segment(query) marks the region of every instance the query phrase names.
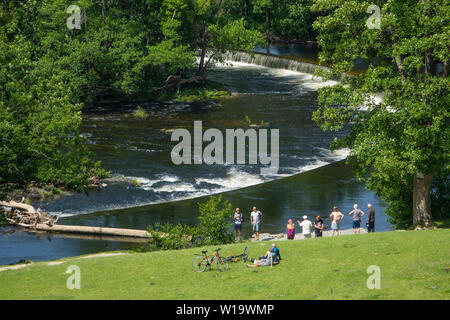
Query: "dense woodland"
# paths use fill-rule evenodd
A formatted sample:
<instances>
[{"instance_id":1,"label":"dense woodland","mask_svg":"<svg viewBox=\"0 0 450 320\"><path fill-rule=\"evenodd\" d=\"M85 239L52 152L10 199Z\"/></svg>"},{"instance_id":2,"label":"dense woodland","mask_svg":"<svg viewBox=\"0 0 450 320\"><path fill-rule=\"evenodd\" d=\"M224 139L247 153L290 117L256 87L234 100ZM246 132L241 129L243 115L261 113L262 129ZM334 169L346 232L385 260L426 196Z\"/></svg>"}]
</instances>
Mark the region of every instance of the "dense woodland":
<instances>
[{"instance_id":1,"label":"dense woodland","mask_svg":"<svg viewBox=\"0 0 450 320\"><path fill-rule=\"evenodd\" d=\"M364 179L368 178L368 186L389 203L388 212L396 224L406 226L411 223L411 211L417 218L414 223L428 225L431 220L431 196L442 217L448 207L448 160L449 148L448 112L449 4L445 1L374 1L381 6L385 18L380 29L368 29L365 25L369 1L290 0L52 0L20 0L0 2L0 183L3 189L27 186L31 183L50 183L82 191L95 178L106 177L107 173L88 151L79 132L83 107L109 101L155 98L169 90L179 89L182 83L203 86L208 67L227 50L241 50L252 52L255 46L277 38L287 41L318 40L321 50L321 62L334 66L333 74L352 70L354 58L362 57L370 67L361 76L348 79L341 84L320 93L320 108L313 117L325 130L341 128L345 123L354 123L354 128L349 137L334 146L349 146L354 152L350 159L355 165L357 174ZM366 114L357 109L368 95L386 92L385 102ZM440 73L432 68L438 61L444 66ZM440 188L432 189L432 181Z\"/></svg>"}]
</instances>

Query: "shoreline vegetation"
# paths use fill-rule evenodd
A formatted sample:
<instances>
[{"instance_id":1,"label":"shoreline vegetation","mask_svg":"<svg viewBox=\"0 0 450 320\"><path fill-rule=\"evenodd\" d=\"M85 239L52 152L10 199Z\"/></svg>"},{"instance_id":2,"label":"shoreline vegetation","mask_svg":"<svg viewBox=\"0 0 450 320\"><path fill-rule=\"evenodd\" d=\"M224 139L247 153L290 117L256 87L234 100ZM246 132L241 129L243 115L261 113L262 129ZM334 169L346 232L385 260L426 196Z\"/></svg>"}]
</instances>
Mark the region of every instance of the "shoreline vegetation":
<instances>
[{"instance_id":1,"label":"shoreline vegetation","mask_svg":"<svg viewBox=\"0 0 450 320\"><path fill-rule=\"evenodd\" d=\"M264 299L403 299L447 299L450 288L448 280L449 265L447 244L450 239L450 230L435 229L420 231L386 232L337 237L327 237L306 241L278 241L276 246L280 249L282 261L274 267L247 268L241 261L231 263L228 271L220 272L214 268L208 272L196 273L191 270L191 261L195 254L200 254L202 248L148 252L123 251L91 254L75 257L39 262L25 261L21 264L0 267L0 298L17 299L210 299ZM219 253L223 256L240 252L246 244L249 248L249 258L257 258L265 253L272 243L266 241L226 244ZM74 264L81 269L81 290L68 290L66 286L67 278L66 270ZM379 266L381 273L381 289L371 290L367 287L368 269L371 265ZM216 247L205 246L209 253ZM209 289L212 285L216 288L212 293ZM284 287L279 283L290 283ZM22 289L26 282L27 290ZM300 271L303 276L296 276Z\"/></svg>"}]
</instances>

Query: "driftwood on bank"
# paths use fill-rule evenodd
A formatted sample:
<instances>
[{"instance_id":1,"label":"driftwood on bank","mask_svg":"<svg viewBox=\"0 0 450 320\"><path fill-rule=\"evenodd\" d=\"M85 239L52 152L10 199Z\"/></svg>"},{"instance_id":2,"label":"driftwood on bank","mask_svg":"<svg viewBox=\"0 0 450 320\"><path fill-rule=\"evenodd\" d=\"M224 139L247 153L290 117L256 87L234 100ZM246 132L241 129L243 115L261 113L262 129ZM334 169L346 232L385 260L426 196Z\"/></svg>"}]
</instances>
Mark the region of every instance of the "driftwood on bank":
<instances>
[{"instance_id":1,"label":"driftwood on bank","mask_svg":"<svg viewBox=\"0 0 450 320\"><path fill-rule=\"evenodd\" d=\"M44 224L36 224L35 229L40 231L57 232L64 233L87 234L95 235L116 236L128 237L143 238L151 238L151 235L147 231L143 230L130 229L112 228L99 227L85 226L63 225L55 225L51 226Z\"/></svg>"},{"instance_id":2,"label":"driftwood on bank","mask_svg":"<svg viewBox=\"0 0 450 320\"><path fill-rule=\"evenodd\" d=\"M50 226L56 224L60 216L60 214L55 217L47 213L38 211L32 206L24 203L12 201L7 202L3 201L0 201L0 205L6 207L11 208L10 212L4 209L3 214L5 218L10 224L23 227L29 228L34 227L39 224Z\"/></svg>"},{"instance_id":3,"label":"driftwood on bank","mask_svg":"<svg viewBox=\"0 0 450 320\"><path fill-rule=\"evenodd\" d=\"M12 225L23 227L33 231L39 231L65 233L94 235L101 236L126 237L143 238L151 238L151 235L147 231L143 230L112 228L85 226L61 225L57 225L60 214L55 217L47 213L41 212L37 210L32 206L27 204L13 201L6 202L4 201L0 201L0 206L11 208L11 210L3 210L3 214L8 222Z\"/></svg>"}]
</instances>

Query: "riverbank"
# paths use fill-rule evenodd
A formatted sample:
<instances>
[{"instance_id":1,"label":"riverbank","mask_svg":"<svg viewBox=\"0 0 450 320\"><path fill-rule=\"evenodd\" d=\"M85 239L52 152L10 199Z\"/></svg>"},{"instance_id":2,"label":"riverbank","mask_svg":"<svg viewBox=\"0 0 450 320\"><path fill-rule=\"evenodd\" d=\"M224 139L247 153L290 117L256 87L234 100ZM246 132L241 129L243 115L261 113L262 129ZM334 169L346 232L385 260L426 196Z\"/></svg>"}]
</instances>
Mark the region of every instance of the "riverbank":
<instances>
[{"instance_id":1,"label":"riverbank","mask_svg":"<svg viewBox=\"0 0 450 320\"><path fill-rule=\"evenodd\" d=\"M265 233L260 233L259 237L260 241L281 241L288 240L286 234L284 233L275 234ZM353 233L353 229L342 229L344 230L339 230L339 236L350 235L354 234ZM300 232L297 232L293 240L307 240L301 232L301 228L300 227ZM330 230L325 230L323 233L322 237L331 237L332 235L332 231ZM360 234L366 234L368 233L366 228L361 227L360 230ZM312 238L316 238L313 232L311 239Z\"/></svg>"},{"instance_id":2,"label":"riverbank","mask_svg":"<svg viewBox=\"0 0 450 320\"><path fill-rule=\"evenodd\" d=\"M142 253L129 252L118 252L99 255L89 255L47 262L33 263L23 267L0 272L0 299L233 299L243 300L250 299L268 300L281 299L448 299L449 290L448 273L450 269L450 256L448 247L450 232L447 228L420 231L386 232L373 234L323 238L306 241L281 241L277 243L282 257L281 263L273 267L249 268L242 262L231 263L228 272L220 272L214 267L209 271L198 273L192 272L191 261L195 254L199 254L202 248ZM66 284L69 274L65 273L69 266L79 266L81 274L81 289L68 290ZM367 268L372 265L379 266L381 274L381 288L370 290L367 286ZM249 258L261 257L271 244L263 241L249 243ZM221 255L239 254L247 243L222 246ZM210 254L215 247L208 247Z\"/></svg>"}]
</instances>

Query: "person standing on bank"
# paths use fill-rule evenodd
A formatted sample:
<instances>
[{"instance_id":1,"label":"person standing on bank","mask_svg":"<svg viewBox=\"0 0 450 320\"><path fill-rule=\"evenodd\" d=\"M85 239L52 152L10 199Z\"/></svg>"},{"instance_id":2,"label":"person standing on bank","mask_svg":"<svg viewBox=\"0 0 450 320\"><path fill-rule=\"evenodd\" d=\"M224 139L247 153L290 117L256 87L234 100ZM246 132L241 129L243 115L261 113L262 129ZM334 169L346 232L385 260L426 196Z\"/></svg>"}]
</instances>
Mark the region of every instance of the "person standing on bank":
<instances>
[{"instance_id":1,"label":"person standing on bank","mask_svg":"<svg viewBox=\"0 0 450 320\"><path fill-rule=\"evenodd\" d=\"M255 207L253 207L250 218L254 234L255 234L255 241L259 241L260 224L262 221L262 213Z\"/></svg>"},{"instance_id":2,"label":"person standing on bank","mask_svg":"<svg viewBox=\"0 0 450 320\"><path fill-rule=\"evenodd\" d=\"M320 216L321 215L316 215L316 217L314 221L315 237L322 237L323 231L324 226L323 221Z\"/></svg>"},{"instance_id":3,"label":"person standing on bank","mask_svg":"<svg viewBox=\"0 0 450 320\"><path fill-rule=\"evenodd\" d=\"M311 221L310 222L305 214L303 217L303 221L301 222L297 220L298 224L302 227L302 233L305 239L306 238L311 238L311 234L313 227Z\"/></svg>"},{"instance_id":4,"label":"person standing on bank","mask_svg":"<svg viewBox=\"0 0 450 320\"><path fill-rule=\"evenodd\" d=\"M375 232L375 211L370 203L368 204L367 219L367 229L369 233L371 232Z\"/></svg>"},{"instance_id":5,"label":"person standing on bank","mask_svg":"<svg viewBox=\"0 0 450 320\"><path fill-rule=\"evenodd\" d=\"M352 222L353 234L358 234L360 233L360 229L361 217L364 216L364 212L362 210L358 209L358 205L356 204L354 204L354 210L350 211L349 214L350 215L352 216Z\"/></svg>"},{"instance_id":6,"label":"person standing on bank","mask_svg":"<svg viewBox=\"0 0 450 320\"><path fill-rule=\"evenodd\" d=\"M239 240L241 240L241 234L243 218L242 213L241 214L239 208L236 208L236 209L233 220L234 220L235 242L236 240L237 242L238 235L239 233Z\"/></svg>"},{"instance_id":7,"label":"person standing on bank","mask_svg":"<svg viewBox=\"0 0 450 320\"><path fill-rule=\"evenodd\" d=\"M330 218L332 222L331 227L332 232L332 236L339 235L339 226L340 222L344 217L344 216L339 210L337 206L335 206L334 205L333 210L330 215Z\"/></svg>"},{"instance_id":8,"label":"person standing on bank","mask_svg":"<svg viewBox=\"0 0 450 320\"><path fill-rule=\"evenodd\" d=\"M293 240L295 237L295 225L292 220L293 219L288 219L287 230L287 239L289 240Z\"/></svg>"}]
</instances>

